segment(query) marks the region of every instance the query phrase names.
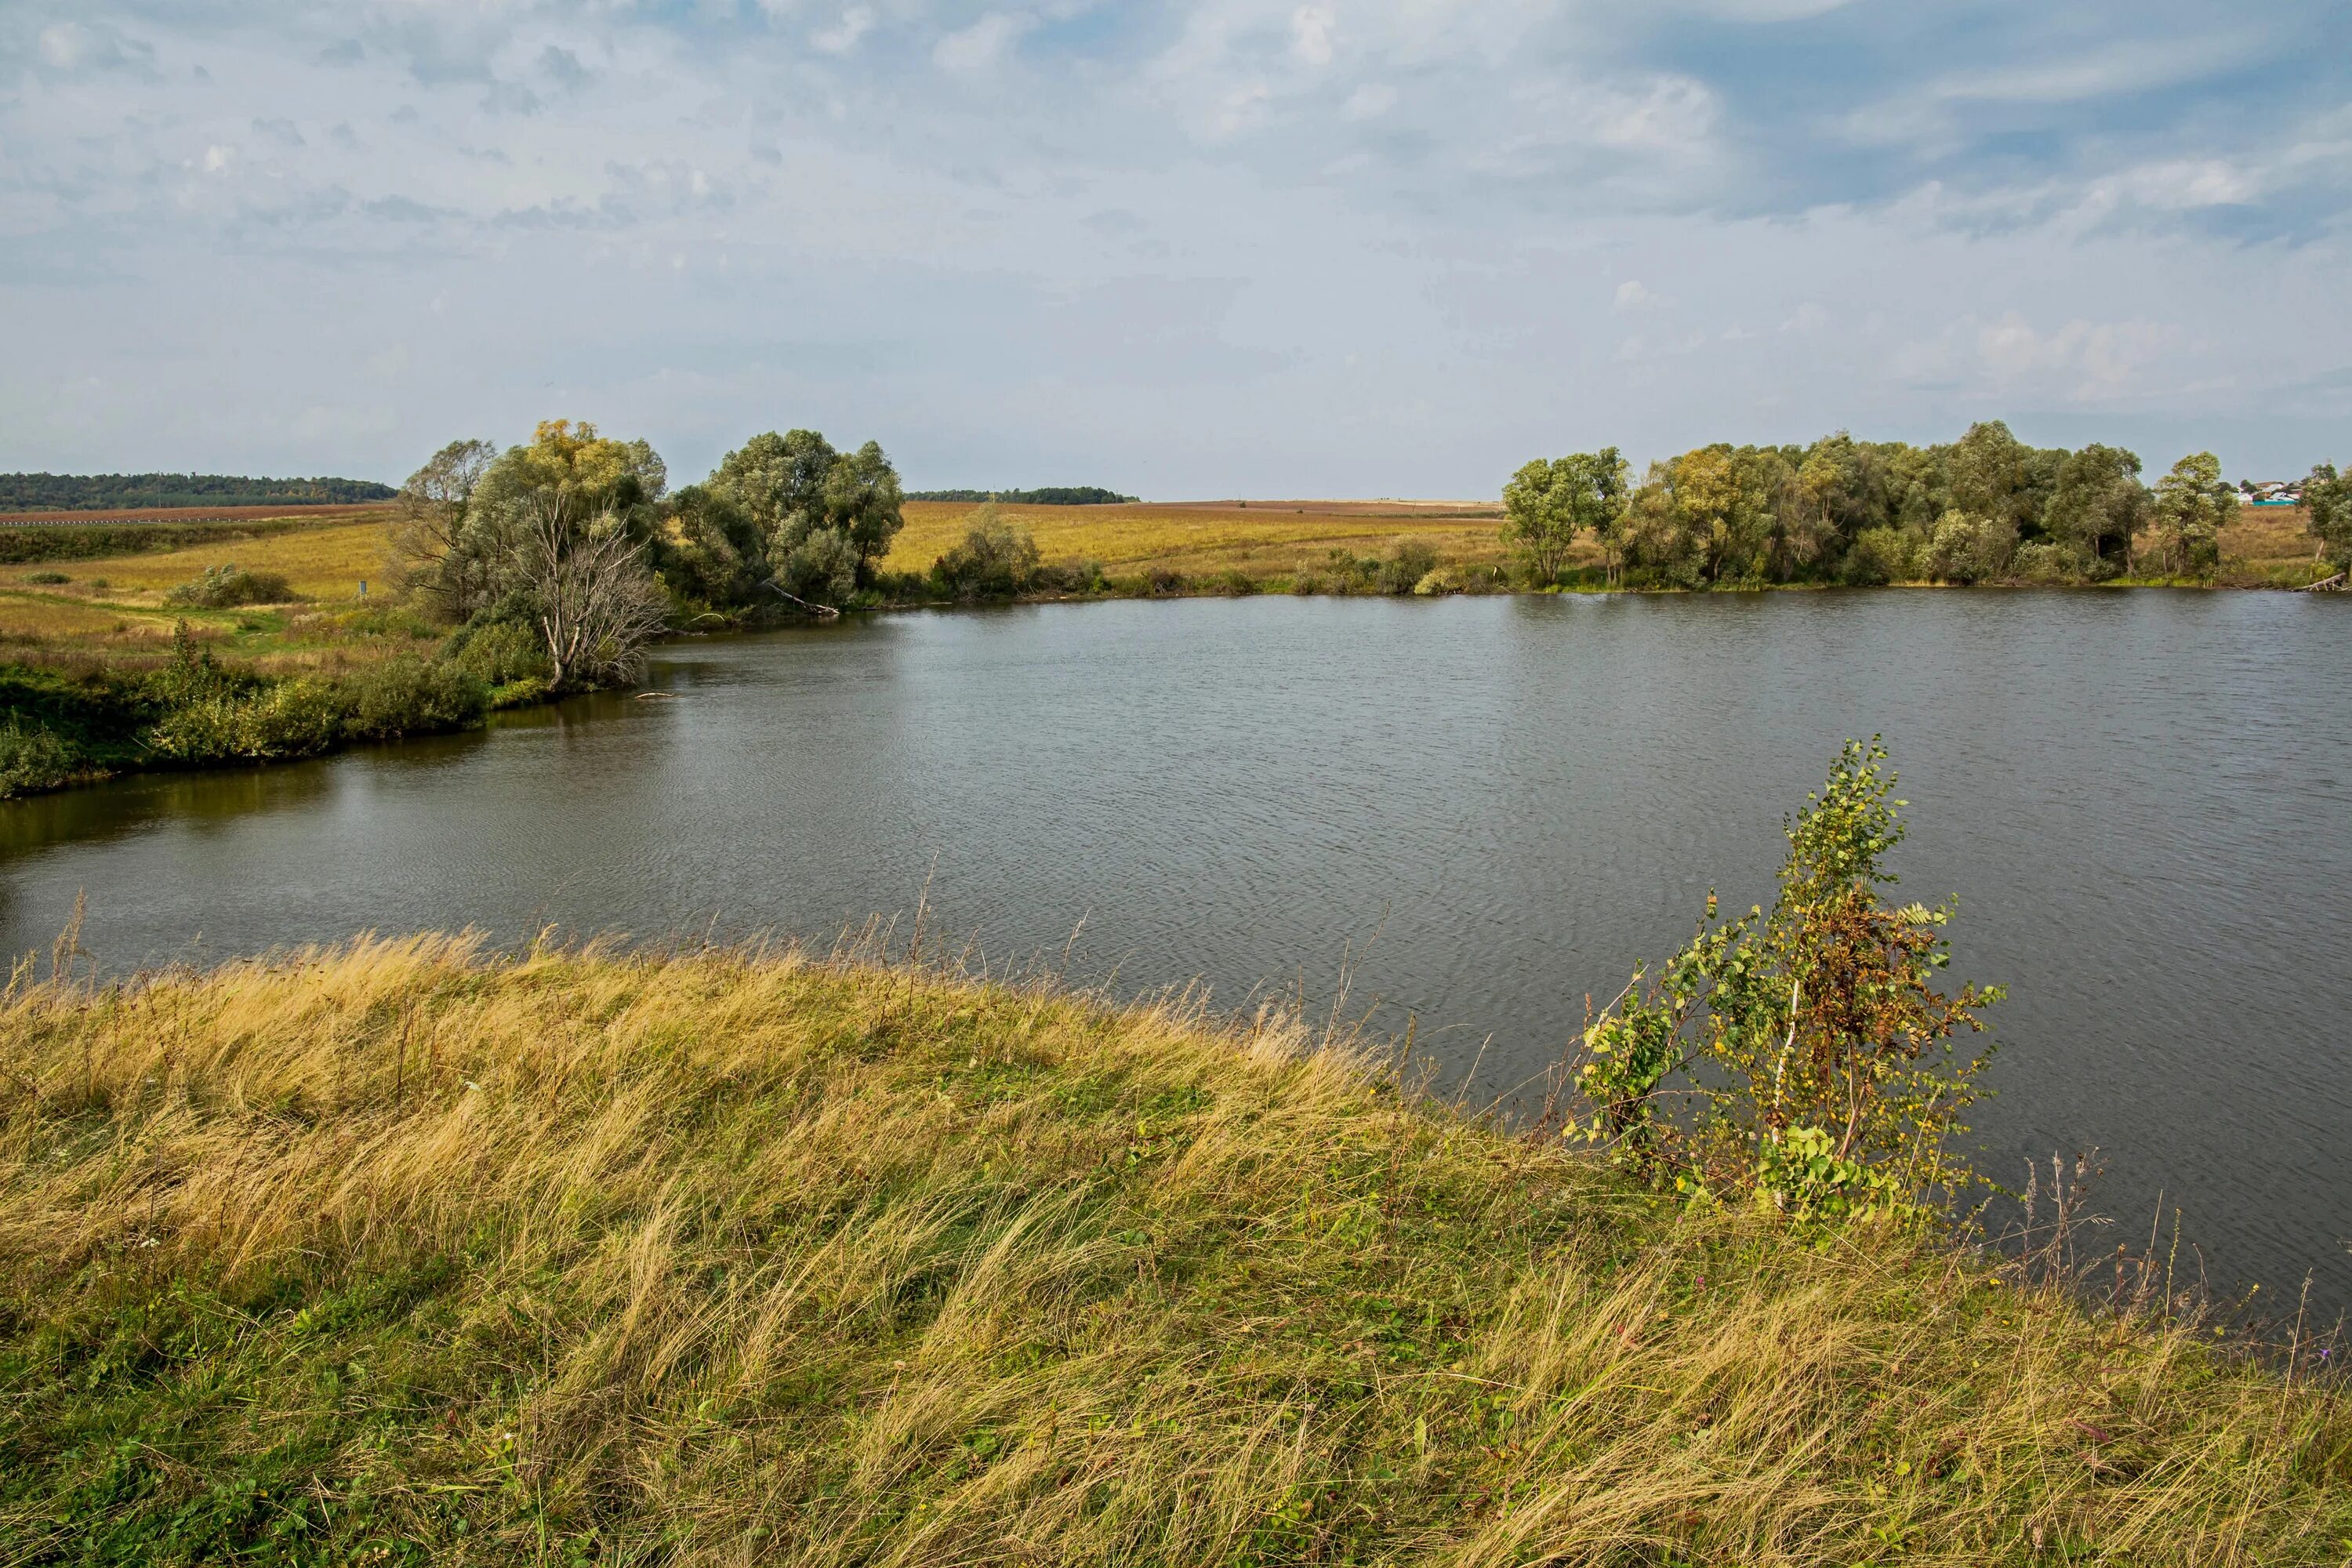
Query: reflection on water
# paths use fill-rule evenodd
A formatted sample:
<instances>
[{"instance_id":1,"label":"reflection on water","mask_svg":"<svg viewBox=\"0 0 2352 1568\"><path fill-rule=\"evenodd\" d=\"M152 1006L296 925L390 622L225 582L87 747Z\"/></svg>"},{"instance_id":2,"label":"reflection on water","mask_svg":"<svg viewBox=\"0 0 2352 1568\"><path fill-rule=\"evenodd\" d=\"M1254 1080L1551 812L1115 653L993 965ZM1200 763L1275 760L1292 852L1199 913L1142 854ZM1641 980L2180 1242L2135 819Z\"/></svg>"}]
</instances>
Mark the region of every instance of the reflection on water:
<instances>
[{"instance_id":1,"label":"reflection on water","mask_svg":"<svg viewBox=\"0 0 2352 1568\"><path fill-rule=\"evenodd\" d=\"M2032 1153L2099 1145L2111 1160L2105 1206L2145 1223L2163 1193L2228 1278L2256 1274L2291 1289L2311 1268L2336 1301L2352 1300L2352 1091L2343 929L2352 907L2352 739L2324 715L2352 671L2352 604L2296 595L1884 593L1688 598L1133 603L894 616L665 649L654 679L674 700L605 697L507 717L490 731L255 772L146 777L0 808L0 937L15 951L46 947L82 888L91 895L87 945L116 970L378 930L476 923L516 940L550 921L579 931L775 929L816 939L929 894L937 920L991 963L1060 952L1083 919L1073 967L1130 990L1204 976L1230 1002L1267 983L1328 996L1350 955L1355 1000L1421 1029L1492 1094L1536 1075L1632 964L1683 939L1712 886L1735 908L1769 896L1782 822L1847 735L1886 734L1916 825L1897 860L1909 896L1959 895L1958 977L2005 982L1998 1100L1979 1127L1998 1173Z\"/></svg>"}]
</instances>

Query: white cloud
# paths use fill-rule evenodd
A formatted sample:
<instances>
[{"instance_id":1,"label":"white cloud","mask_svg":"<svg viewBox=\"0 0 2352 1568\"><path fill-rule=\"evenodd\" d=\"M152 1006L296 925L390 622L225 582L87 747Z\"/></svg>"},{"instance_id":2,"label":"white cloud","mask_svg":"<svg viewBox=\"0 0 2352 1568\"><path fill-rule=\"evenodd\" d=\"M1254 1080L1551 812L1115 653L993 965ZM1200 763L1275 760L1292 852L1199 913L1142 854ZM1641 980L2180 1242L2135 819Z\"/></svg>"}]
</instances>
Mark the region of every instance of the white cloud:
<instances>
[{"instance_id":1,"label":"white cloud","mask_svg":"<svg viewBox=\"0 0 2352 1568\"><path fill-rule=\"evenodd\" d=\"M2141 373L2159 360L2183 336L2178 328L2144 320L2096 322L2074 318L2048 334L2037 331L2021 313L2012 310L1976 330L1976 353L1996 383L2011 384L2043 374L2069 384L2065 395L2079 400L2104 398L2137 390Z\"/></svg>"},{"instance_id":2,"label":"white cloud","mask_svg":"<svg viewBox=\"0 0 2352 1568\"><path fill-rule=\"evenodd\" d=\"M2113 186L2141 205L2165 210L2179 211L2220 205L2248 205L2260 195L2259 180L2250 172L2220 158L2154 162L2127 170L2115 180Z\"/></svg>"},{"instance_id":3,"label":"white cloud","mask_svg":"<svg viewBox=\"0 0 2352 1568\"><path fill-rule=\"evenodd\" d=\"M1227 139L1255 127L1263 121L1272 95L1270 88L1261 80L1234 85L1225 91L1214 106L1206 128L1213 140Z\"/></svg>"},{"instance_id":4,"label":"white cloud","mask_svg":"<svg viewBox=\"0 0 2352 1568\"><path fill-rule=\"evenodd\" d=\"M1396 105L1398 96L1393 87L1382 82L1367 82L1358 86L1344 103L1341 111L1343 118L1352 121L1370 120L1385 114Z\"/></svg>"},{"instance_id":5,"label":"white cloud","mask_svg":"<svg viewBox=\"0 0 2352 1568\"><path fill-rule=\"evenodd\" d=\"M994 66L1023 36L1035 26L1035 19L1025 15L996 12L988 14L966 28L941 37L933 49L933 59L940 68L960 72L980 71Z\"/></svg>"},{"instance_id":6,"label":"white cloud","mask_svg":"<svg viewBox=\"0 0 2352 1568\"><path fill-rule=\"evenodd\" d=\"M1620 311L1633 311L1663 303L1661 297L1651 290L1640 280L1629 279L1619 284L1614 294L1614 308Z\"/></svg>"},{"instance_id":7,"label":"white cloud","mask_svg":"<svg viewBox=\"0 0 2352 1568\"><path fill-rule=\"evenodd\" d=\"M2126 41L2099 53L2036 58L1947 73L1849 112L1841 122L1847 140L1878 145L1948 141L1968 128L1967 111L1986 105L2017 105L2031 109L2083 103L2194 81L2232 69L2247 58L2247 45L2235 36Z\"/></svg>"},{"instance_id":8,"label":"white cloud","mask_svg":"<svg viewBox=\"0 0 2352 1568\"><path fill-rule=\"evenodd\" d=\"M56 71L68 72L136 65L144 67L152 58L152 51L149 46L127 39L109 26L58 21L42 28L35 43L41 62Z\"/></svg>"},{"instance_id":9,"label":"white cloud","mask_svg":"<svg viewBox=\"0 0 2352 1568\"><path fill-rule=\"evenodd\" d=\"M1334 57L1333 32L1337 23L1337 7L1328 0L1298 5L1291 16L1292 51L1298 58L1309 66L1318 68L1328 65Z\"/></svg>"},{"instance_id":10,"label":"white cloud","mask_svg":"<svg viewBox=\"0 0 2352 1568\"><path fill-rule=\"evenodd\" d=\"M877 19L873 10L866 5L853 5L843 12L835 26L814 33L811 37L812 46L823 52L835 55L845 55L852 51L875 26Z\"/></svg>"},{"instance_id":11,"label":"white cloud","mask_svg":"<svg viewBox=\"0 0 2352 1568\"><path fill-rule=\"evenodd\" d=\"M1615 91L1602 96L1594 125L1600 141L1608 147L1685 152L1707 139L1717 113L1715 93L1705 84L1688 77L1661 76L1636 95Z\"/></svg>"},{"instance_id":12,"label":"white cloud","mask_svg":"<svg viewBox=\"0 0 2352 1568\"><path fill-rule=\"evenodd\" d=\"M236 148L230 144L213 144L208 146L202 159L202 166L205 173L217 174L225 172L236 157Z\"/></svg>"}]
</instances>

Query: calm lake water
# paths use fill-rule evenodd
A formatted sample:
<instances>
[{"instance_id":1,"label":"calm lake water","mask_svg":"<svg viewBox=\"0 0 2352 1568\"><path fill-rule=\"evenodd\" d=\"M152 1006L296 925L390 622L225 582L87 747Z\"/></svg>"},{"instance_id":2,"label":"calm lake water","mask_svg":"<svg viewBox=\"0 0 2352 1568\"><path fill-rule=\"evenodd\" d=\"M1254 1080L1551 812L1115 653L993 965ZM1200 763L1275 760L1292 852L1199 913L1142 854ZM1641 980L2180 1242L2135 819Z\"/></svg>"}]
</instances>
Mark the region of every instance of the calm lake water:
<instances>
[{"instance_id":1,"label":"calm lake water","mask_svg":"<svg viewBox=\"0 0 2352 1568\"><path fill-rule=\"evenodd\" d=\"M112 970L381 931L478 924L509 939L551 921L579 931L779 931L822 941L873 914L910 911L928 880L931 923L994 964L1048 958L1126 993L1200 978L1234 1005L1263 985L1328 999L1347 964L1353 1005L1398 1027L1410 1008L1426 1043L1492 1096L1537 1076L1634 963L1685 939L1711 885L1736 909L1769 897L1784 816L1821 778L1843 737L1885 733L1910 803L1911 837L1895 860L1908 897L1959 896L1955 975L2006 984L1994 1103L1978 1121L1988 1169L2013 1181L2028 1158L2098 1147L2109 1167L2097 1203L2137 1238L2176 1206L2213 1280L2292 1292L2310 1271L2331 1307L2352 1305L2352 739L2339 710L2352 684L2352 598L2257 594L1882 592L1706 597L1181 601L905 615L663 649L651 680L676 700L586 700L463 736L252 773L148 778L0 807L0 942L44 950L85 889L88 946Z\"/></svg>"}]
</instances>

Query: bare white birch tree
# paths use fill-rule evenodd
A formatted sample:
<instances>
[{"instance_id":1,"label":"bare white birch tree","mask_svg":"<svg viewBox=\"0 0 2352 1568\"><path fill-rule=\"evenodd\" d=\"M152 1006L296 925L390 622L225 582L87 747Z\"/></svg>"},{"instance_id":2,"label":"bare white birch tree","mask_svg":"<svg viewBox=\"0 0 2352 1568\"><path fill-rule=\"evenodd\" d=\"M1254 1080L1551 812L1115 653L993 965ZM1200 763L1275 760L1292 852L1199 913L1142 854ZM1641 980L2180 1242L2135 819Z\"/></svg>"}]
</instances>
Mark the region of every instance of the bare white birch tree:
<instances>
[{"instance_id":1,"label":"bare white birch tree","mask_svg":"<svg viewBox=\"0 0 2352 1568\"><path fill-rule=\"evenodd\" d=\"M584 527L574 527L567 515L570 495L560 489L541 498L534 507L530 542L532 586L541 605L539 624L553 669L552 684L605 684L635 678L642 668L645 648L665 626L667 605L645 562L645 547L628 539L617 514L603 513Z\"/></svg>"}]
</instances>

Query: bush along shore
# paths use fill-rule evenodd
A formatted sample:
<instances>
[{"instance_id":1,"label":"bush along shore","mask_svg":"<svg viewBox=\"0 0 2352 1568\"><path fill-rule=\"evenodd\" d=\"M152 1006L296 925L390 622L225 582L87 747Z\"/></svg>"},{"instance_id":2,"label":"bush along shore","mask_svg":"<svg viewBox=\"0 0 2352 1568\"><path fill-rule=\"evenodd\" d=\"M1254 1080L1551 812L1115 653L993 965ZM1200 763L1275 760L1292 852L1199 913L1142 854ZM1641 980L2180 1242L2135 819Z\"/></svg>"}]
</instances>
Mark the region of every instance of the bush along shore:
<instances>
[{"instance_id":1,"label":"bush along shore","mask_svg":"<svg viewBox=\"0 0 2352 1568\"><path fill-rule=\"evenodd\" d=\"M2133 454L2095 445L2077 452L2027 447L1994 421L1944 447L1858 442L1841 433L1805 447L1706 447L1655 465L1639 486L1614 448L1530 462L1510 479L1486 555L1464 560L1412 535L1295 552L1276 570L1179 555L1139 561L1046 560L1027 527L996 500L982 500L921 569L889 564L908 498L878 445L844 451L806 429L754 436L699 483L671 491L665 464L649 446L559 419L503 453L482 440L451 442L403 486L385 540L394 609L344 614L354 626L403 619L416 634L406 643L370 634L330 650L341 669L261 672L212 652L209 625L181 628L168 666L118 658L0 663L0 797L139 769L227 765L314 755L347 742L465 728L497 708L636 681L654 638L882 608L1019 600L1253 594L1434 595L1522 591L1675 591L1890 583L2312 585L2352 563L2352 481L2324 465L2304 481L2292 524L2242 510L2209 455L2194 454L2149 488ZM203 613L285 604L295 592L282 574L218 566L170 590L164 605ZM91 545L58 529L24 545L64 557ZM131 531L144 550L193 537L152 528ZM2232 561L2224 545L2233 530L2261 547ZM1113 492L1026 491L1072 504ZM95 614L86 597L50 604L57 614ZM70 581L63 571L26 575L26 585Z\"/></svg>"},{"instance_id":2,"label":"bush along shore","mask_svg":"<svg viewBox=\"0 0 2352 1568\"><path fill-rule=\"evenodd\" d=\"M1276 1008L1223 1020L1179 997L1140 1006L944 971L869 940L821 959L789 950L538 948L499 956L470 936L374 940L103 985L77 973L69 938L42 980L20 966L0 1005L0 1536L19 1562L1052 1563L2313 1563L2338 1562L2352 1529L2352 1409L2299 1335L2263 1357L2171 1296L2159 1267L2095 1297L2055 1261L1959 1246L1934 1198L1970 1180L1946 1146L1965 1037L1985 997L1938 991L1938 918L1879 900L1880 857L1896 837L1874 756L1859 752L1798 821L1776 909L1718 923L1587 1029L1558 1117L1508 1130L1418 1094L1402 1058ZM1670 1128L1653 1110L1679 1071L1702 1067L1713 1098Z\"/></svg>"}]
</instances>

